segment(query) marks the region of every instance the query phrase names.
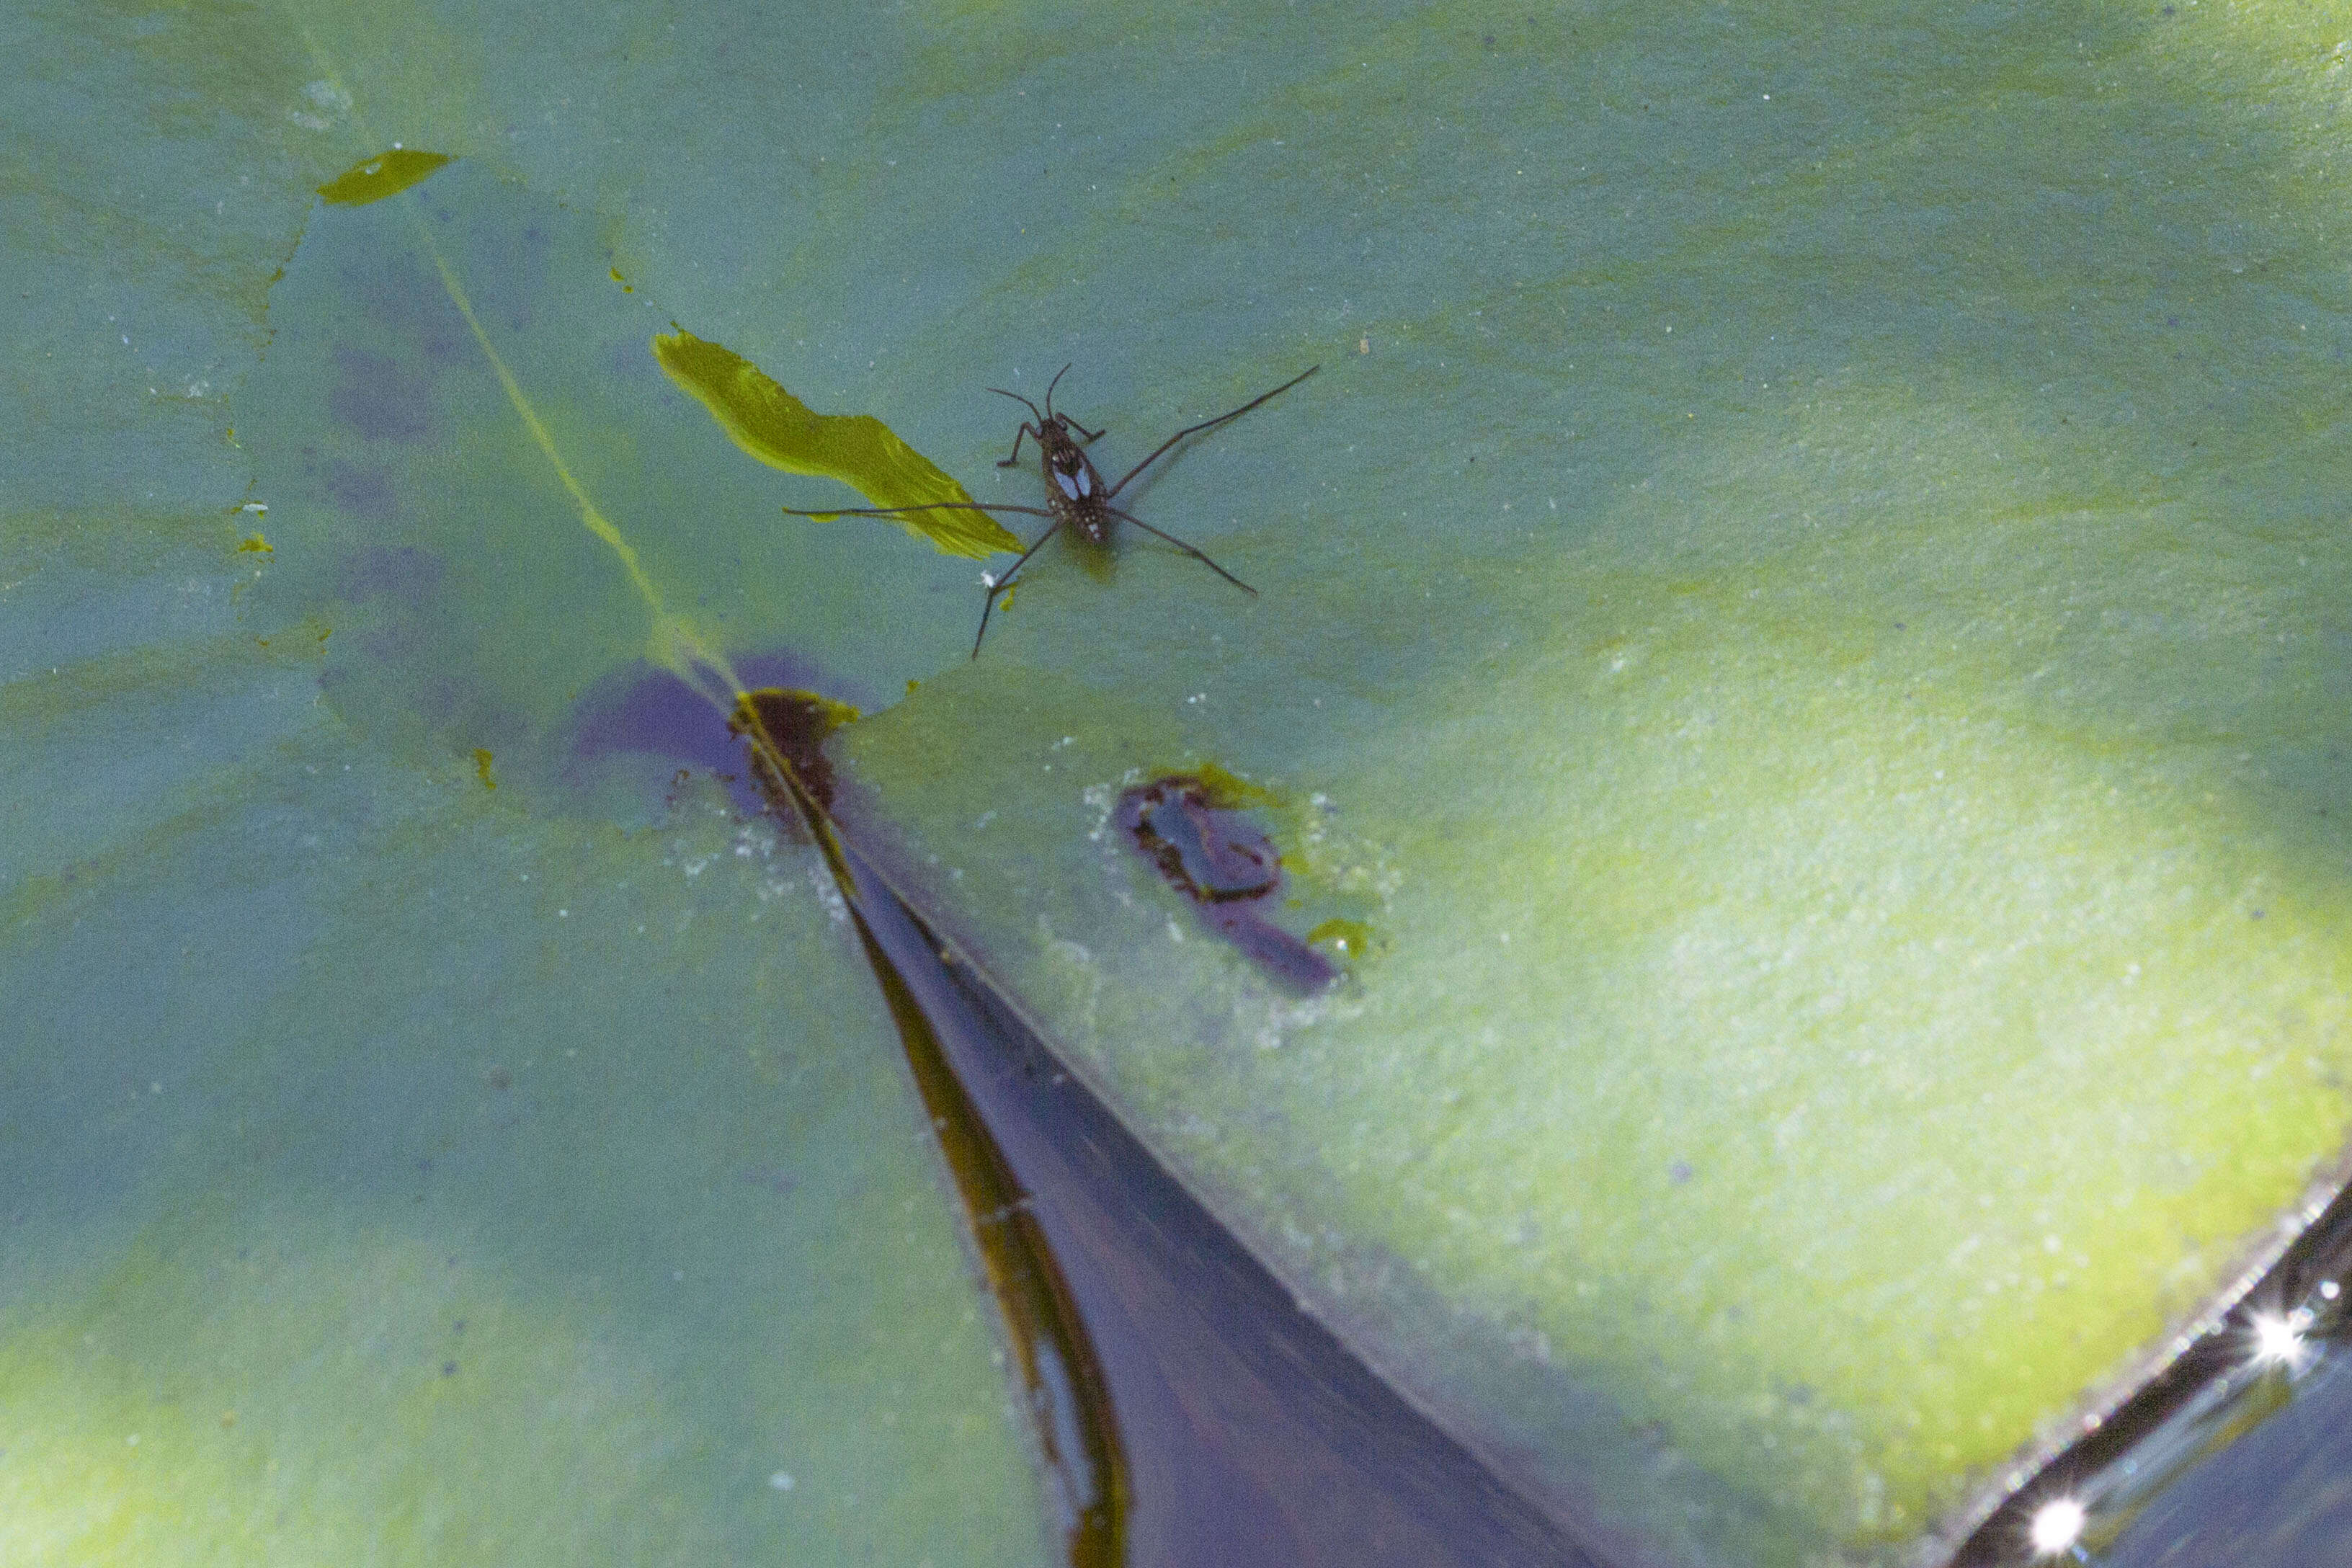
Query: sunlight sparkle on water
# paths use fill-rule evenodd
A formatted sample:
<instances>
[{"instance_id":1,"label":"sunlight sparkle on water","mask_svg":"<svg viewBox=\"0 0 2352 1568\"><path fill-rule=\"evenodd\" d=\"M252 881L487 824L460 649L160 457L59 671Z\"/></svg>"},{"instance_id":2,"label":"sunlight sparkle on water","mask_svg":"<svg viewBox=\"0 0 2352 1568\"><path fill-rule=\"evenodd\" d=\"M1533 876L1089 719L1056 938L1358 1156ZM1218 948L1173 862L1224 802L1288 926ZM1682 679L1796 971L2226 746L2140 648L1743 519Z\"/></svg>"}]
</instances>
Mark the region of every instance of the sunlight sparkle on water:
<instances>
[{"instance_id":1,"label":"sunlight sparkle on water","mask_svg":"<svg viewBox=\"0 0 2352 1568\"><path fill-rule=\"evenodd\" d=\"M2042 1504L2032 1516L2029 1531L2031 1543L2037 1557L2053 1557L2071 1550L2079 1539L2086 1521L2086 1510L2079 1501L2071 1498L2057 1498Z\"/></svg>"},{"instance_id":2,"label":"sunlight sparkle on water","mask_svg":"<svg viewBox=\"0 0 2352 1568\"><path fill-rule=\"evenodd\" d=\"M2299 1370L2311 1352L2305 1332L2309 1314L2300 1311L2291 1314L2260 1311L2250 1314L2249 1322L2252 1338L2252 1360L2257 1365L2283 1367L2290 1371Z\"/></svg>"}]
</instances>

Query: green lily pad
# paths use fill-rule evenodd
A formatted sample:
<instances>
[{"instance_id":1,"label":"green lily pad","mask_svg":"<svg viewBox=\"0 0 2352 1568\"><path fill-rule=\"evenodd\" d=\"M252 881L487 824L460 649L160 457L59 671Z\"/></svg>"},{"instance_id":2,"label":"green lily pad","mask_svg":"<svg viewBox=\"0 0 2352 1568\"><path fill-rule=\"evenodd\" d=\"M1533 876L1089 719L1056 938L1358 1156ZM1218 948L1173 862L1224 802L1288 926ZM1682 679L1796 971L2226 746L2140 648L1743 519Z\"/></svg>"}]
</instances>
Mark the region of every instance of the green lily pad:
<instances>
[{"instance_id":1,"label":"green lily pad","mask_svg":"<svg viewBox=\"0 0 2352 1568\"><path fill-rule=\"evenodd\" d=\"M5 773L24 802L0 847L11 1026L0 1062L0 1148L12 1239L0 1280L0 1557L29 1563L489 1559L517 1563L1044 1559L1051 1531L992 1318L884 1004L817 852L753 823L708 778L623 796L627 826L597 812L576 687L719 624L691 575L658 584L577 514L435 274L409 205L467 190L467 166L368 206L314 204L352 103L280 18L91 9L45 24L11 117L80 174L18 210L7 239L24 278L52 286L17 349L38 363L46 334L80 350L27 390L24 485L6 496ZM149 186L105 184L150 153L215 216L200 258L142 227ZM471 292L493 341L536 308L567 331L566 298L492 279ZM125 255L72 253L81 231L51 211L78 202L125 226ZM590 359L551 389L552 430L602 369ZM394 489L431 435L446 489ZM541 615L578 592L555 645L498 617ZM133 360L149 333L214 376ZM667 392L676 428L727 450L692 407ZM481 240L503 259L530 251L520 220ZM629 317L637 391L664 384ZM308 137L321 150L253 161L257 143ZM134 332L95 334L84 288ZM179 109L192 95L220 121L193 131ZM132 337L116 363L87 344Z\"/></svg>"},{"instance_id":2,"label":"green lily pad","mask_svg":"<svg viewBox=\"0 0 2352 1568\"><path fill-rule=\"evenodd\" d=\"M492 1558L519 1563L836 1562L866 1552L947 1561L980 1539L1014 1562L1043 1556L1034 1486L926 1145L874 1134L906 1111L894 1037L813 853L741 826L722 797L697 795L665 833L530 823L456 769L438 778L373 761L330 720L220 771L203 807L121 836L11 910L6 984L17 1003L4 1145L14 1232L0 1307L0 1544L25 1562Z\"/></svg>"},{"instance_id":3,"label":"green lily pad","mask_svg":"<svg viewBox=\"0 0 2352 1568\"><path fill-rule=\"evenodd\" d=\"M1254 603L1138 541L1109 586L1040 571L977 665L842 738L854 821L1194 1184L1325 1313L1528 1486L1696 1563L1904 1557L2163 1350L2335 1171L2344 1144L2347 905L2341 654L2344 287L2311 154L2333 55L2185 10L2177 28L2092 15L1984 27L1892 16L1815 32L1757 13L1678 37L1683 19L1468 20L1387 110L1298 120L1269 198L1243 152L1183 181L1183 203L1343 239L1253 275L1287 325L1327 289L1350 358L1186 459L1138 504L1261 587ZM1115 831L1108 803L1129 783L1211 761L1278 791L1266 819L1307 904L1369 889L1381 947L1329 995L1302 1001L1201 930ZM1139 443L1281 369L1260 356L1211 395L1085 406ZM1323 44L1366 100L1397 58L1358 35ZM1139 276L1150 220L1087 238L1107 274Z\"/></svg>"}]
</instances>

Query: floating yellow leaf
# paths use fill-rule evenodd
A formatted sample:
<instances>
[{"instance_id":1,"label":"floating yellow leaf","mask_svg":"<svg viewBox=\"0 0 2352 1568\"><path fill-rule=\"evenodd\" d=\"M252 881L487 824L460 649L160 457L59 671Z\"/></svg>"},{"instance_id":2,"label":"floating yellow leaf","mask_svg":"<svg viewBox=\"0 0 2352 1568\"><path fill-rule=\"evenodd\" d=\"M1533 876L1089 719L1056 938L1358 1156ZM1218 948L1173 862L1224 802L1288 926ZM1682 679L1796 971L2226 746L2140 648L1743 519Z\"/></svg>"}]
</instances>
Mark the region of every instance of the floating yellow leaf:
<instances>
[{"instance_id":1,"label":"floating yellow leaf","mask_svg":"<svg viewBox=\"0 0 2352 1568\"><path fill-rule=\"evenodd\" d=\"M652 339L654 354L670 378L705 405L732 440L750 455L783 471L835 478L856 488L880 508L972 504L964 489L872 416L818 416L748 361L721 346L681 331ZM944 507L891 519L947 553L982 559L999 552L1018 552L1022 542L985 511Z\"/></svg>"},{"instance_id":2,"label":"floating yellow leaf","mask_svg":"<svg viewBox=\"0 0 2352 1568\"><path fill-rule=\"evenodd\" d=\"M319 189L320 198L331 205L365 205L396 194L416 184L452 160L446 154L396 148L358 163Z\"/></svg>"},{"instance_id":3,"label":"floating yellow leaf","mask_svg":"<svg viewBox=\"0 0 2352 1568\"><path fill-rule=\"evenodd\" d=\"M1305 941L1310 946L1328 943L1347 956L1355 957L1363 953L1371 939L1371 928L1365 922L1341 918L1330 918L1323 921L1307 931Z\"/></svg>"}]
</instances>

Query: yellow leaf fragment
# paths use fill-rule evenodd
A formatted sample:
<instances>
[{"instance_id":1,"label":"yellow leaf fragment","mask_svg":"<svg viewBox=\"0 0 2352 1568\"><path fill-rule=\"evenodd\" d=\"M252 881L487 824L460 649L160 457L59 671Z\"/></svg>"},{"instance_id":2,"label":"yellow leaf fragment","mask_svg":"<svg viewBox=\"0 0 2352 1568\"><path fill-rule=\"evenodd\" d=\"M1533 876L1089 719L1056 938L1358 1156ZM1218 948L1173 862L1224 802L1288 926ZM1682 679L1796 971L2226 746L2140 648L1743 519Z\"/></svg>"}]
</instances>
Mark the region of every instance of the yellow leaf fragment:
<instances>
[{"instance_id":1,"label":"yellow leaf fragment","mask_svg":"<svg viewBox=\"0 0 2352 1568\"><path fill-rule=\"evenodd\" d=\"M1022 542L985 511L976 510L964 489L871 415L831 416L816 414L748 361L719 345L682 331L653 338L653 353L670 378L704 405L732 440L749 455L786 472L836 478L859 490L878 508L937 507L890 519L949 554L982 559L997 552L1018 552Z\"/></svg>"},{"instance_id":2,"label":"yellow leaf fragment","mask_svg":"<svg viewBox=\"0 0 2352 1568\"><path fill-rule=\"evenodd\" d=\"M1371 939L1371 929L1365 922L1335 917L1322 921L1307 932L1305 940L1309 946L1328 944L1348 958L1360 956L1366 950Z\"/></svg>"},{"instance_id":3,"label":"yellow leaf fragment","mask_svg":"<svg viewBox=\"0 0 2352 1568\"><path fill-rule=\"evenodd\" d=\"M393 195L420 182L452 159L447 155L417 150L395 148L361 163L318 189L320 198L331 205L365 205Z\"/></svg>"}]
</instances>

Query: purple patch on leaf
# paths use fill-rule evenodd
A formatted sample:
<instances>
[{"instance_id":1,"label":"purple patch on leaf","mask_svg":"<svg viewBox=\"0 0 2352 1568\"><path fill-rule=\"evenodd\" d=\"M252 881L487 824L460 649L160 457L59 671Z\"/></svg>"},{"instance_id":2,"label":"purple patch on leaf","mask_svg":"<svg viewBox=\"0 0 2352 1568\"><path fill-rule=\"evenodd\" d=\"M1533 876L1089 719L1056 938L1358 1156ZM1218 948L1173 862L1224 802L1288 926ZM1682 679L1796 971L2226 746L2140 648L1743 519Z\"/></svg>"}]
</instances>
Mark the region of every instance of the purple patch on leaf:
<instances>
[{"instance_id":1,"label":"purple patch on leaf","mask_svg":"<svg viewBox=\"0 0 2352 1568\"><path fill-rule=\"evenodd\" d=\"M579 702L572 753L575 769L592 769L599 757L629 752L656 755L678 766L726 780L737 803L751 814L766 809L751 776L742 739L729 727L729 714L720 712L678 676L640 660L601 683ZM735 671L750 689L830 689L838 683L825 681L807 662L789 653L753 655L737 663Z\"/></svg>"},{"instance_id":2,"label":"purple patch on leaf","mask_svg":"<svg viewBox=\"0 0 2352 1568\"><path fill-rule=\"evenodd\" d=\"M328 393L328 408L337 418L366 439L412 443L424 439L431 431L431 399L429 381L383 354L351 348L339 348L333 356L342 380Z\"/></svg>"},{"instance_id":3,"label":"purple patch on leaf","mask_svg":"<svg viewBox=\"0 0 2352 1568\"><path fill-rule=\"evenodd\" d=\"M397 512L397 499L389 475L380 468L355 467L339 460L331 464L326 479L327 493L341 510L353 516L375 521L389 521Z\"/></svg>"}]
</instances>

